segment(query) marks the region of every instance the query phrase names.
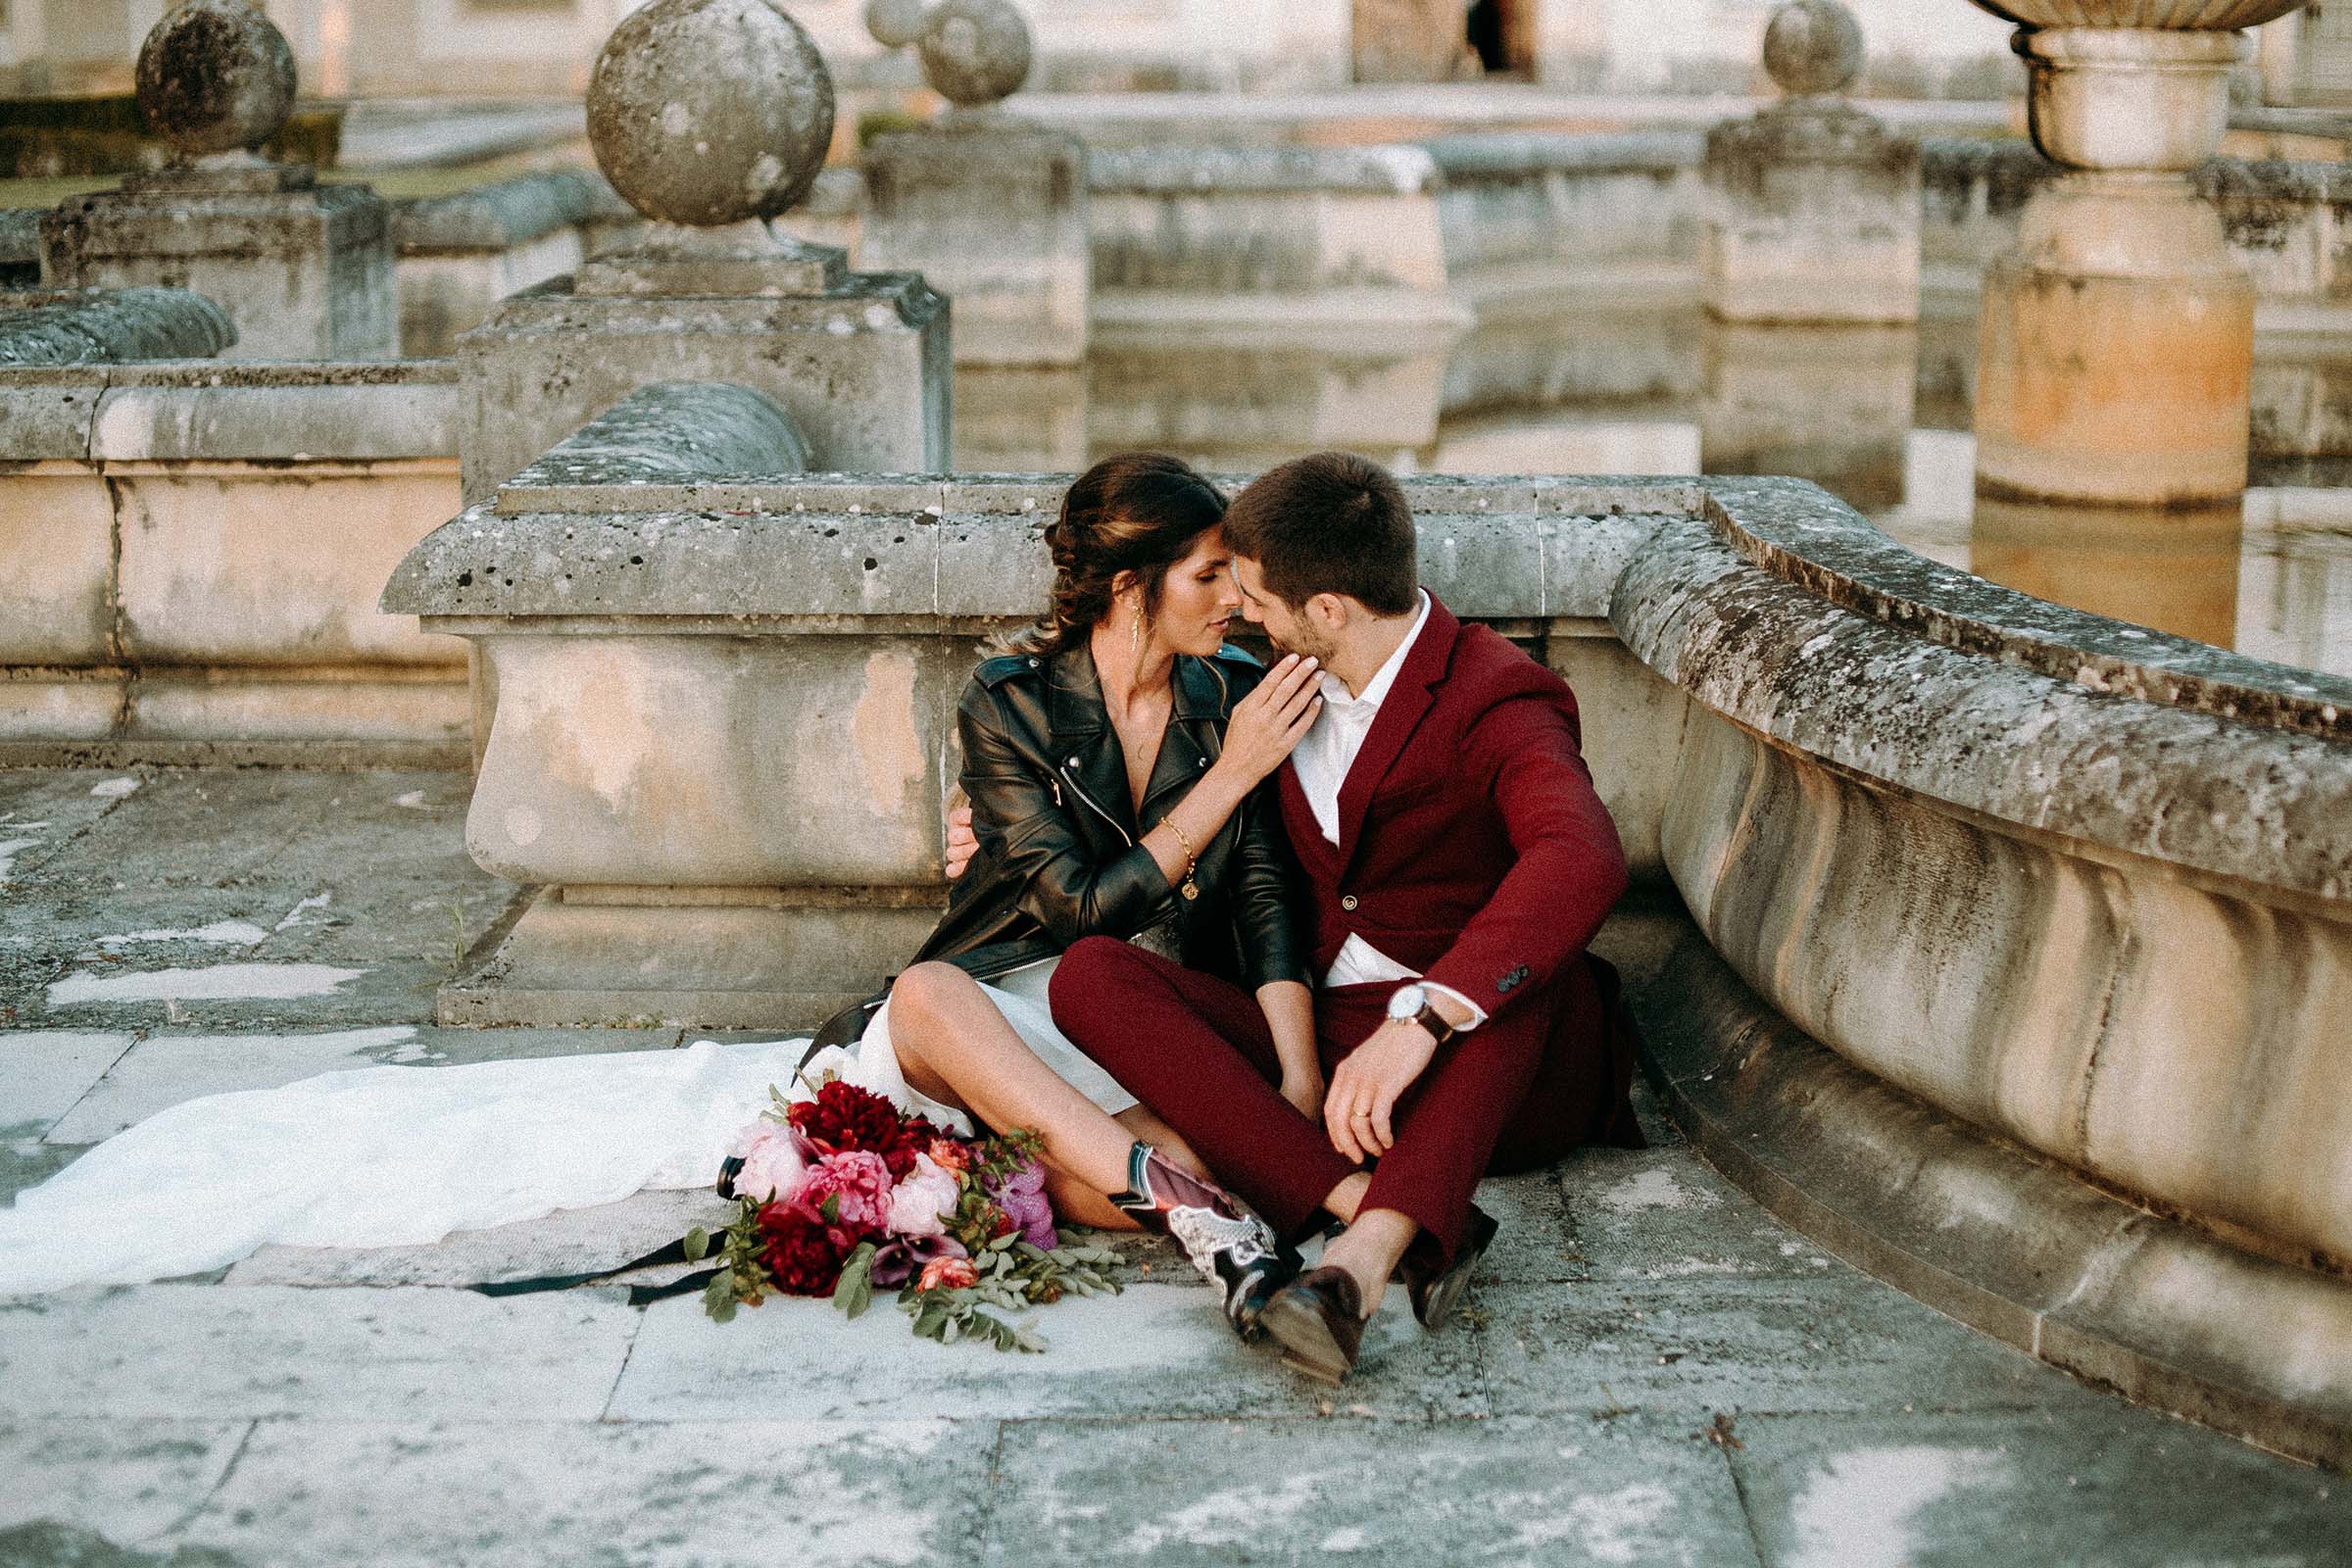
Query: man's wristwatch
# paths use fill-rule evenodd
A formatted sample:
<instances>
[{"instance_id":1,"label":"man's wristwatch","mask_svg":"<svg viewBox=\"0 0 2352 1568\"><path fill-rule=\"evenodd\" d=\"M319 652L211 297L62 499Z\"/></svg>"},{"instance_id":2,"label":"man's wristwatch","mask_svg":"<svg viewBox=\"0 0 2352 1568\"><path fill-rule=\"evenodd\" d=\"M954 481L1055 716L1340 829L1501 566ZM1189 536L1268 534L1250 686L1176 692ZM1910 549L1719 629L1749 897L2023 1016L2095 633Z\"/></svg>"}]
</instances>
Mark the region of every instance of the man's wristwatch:
<instances>
[{"instance_id":1,"label":"man's wristwatch","mask_svg":"<svg viewBox=\"0 0 2352 1568\"><path fill-rule=\"evenodd\" d=\"M1395 992L1387 1004L1387 1017L1392 1021L1416 1023L1429 1032L1438 1046L1443 1046L1455 1034L1455 1027L1436 1009L1427 987L1411 982Z\"/></svg>"}]
</instances>

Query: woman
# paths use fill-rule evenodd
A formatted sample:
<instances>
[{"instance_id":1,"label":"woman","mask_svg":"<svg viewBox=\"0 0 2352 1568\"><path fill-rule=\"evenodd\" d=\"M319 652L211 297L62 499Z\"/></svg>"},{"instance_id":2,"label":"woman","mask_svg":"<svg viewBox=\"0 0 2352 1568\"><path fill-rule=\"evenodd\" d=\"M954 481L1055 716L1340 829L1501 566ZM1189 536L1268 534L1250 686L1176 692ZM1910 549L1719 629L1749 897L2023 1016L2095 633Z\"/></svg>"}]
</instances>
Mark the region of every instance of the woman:
<instances>
[{"instance_id":1,"label":"woman","mask_svg":"<svg viewBox=\"0 0 2352 1568\"><path fill-rule=\"evenodd\" d=\"M1291 919L1293 869L1275 807L1257 790L1309 727L1319 707L1313 662L1288 659L1268 673L1222 642L1241 601L1218 531L1225 498L1177 459L1128 454L1097 465L1072 485L1047 537L1057 571L1047 614L1004 655L982 663L964 692L957 715L978 855L956 883L945 918L891 991L819 1033L842 1039L867 1014L854 1077L937 1119L1034 1129L1043 1136L1049 1193L1059 1215L1093 1226L1172 1230L1224 1298L1235 1326L1250 1331L1256 1302L1296 1269L1288 1250L1215 1188L1182 1140L1053 1027L1045 985L1062 950L1090 934L1125 939L1253 989L1285 1064L1284 1094L1312 1115L1322 1100L1304 951Z\"/></svg>"}]
</instances>

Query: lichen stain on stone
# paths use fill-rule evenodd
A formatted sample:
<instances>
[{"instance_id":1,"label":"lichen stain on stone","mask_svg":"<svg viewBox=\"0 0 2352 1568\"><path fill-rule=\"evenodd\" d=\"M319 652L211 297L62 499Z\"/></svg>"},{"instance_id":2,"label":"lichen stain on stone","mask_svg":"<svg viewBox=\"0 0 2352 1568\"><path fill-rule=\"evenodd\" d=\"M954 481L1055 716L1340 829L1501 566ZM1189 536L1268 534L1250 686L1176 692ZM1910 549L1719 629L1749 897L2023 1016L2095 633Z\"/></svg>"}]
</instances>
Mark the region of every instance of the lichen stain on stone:
<instances>
[{"instance_id":1,"label":"lichen stain on stone","mask_svg":"<svg viewBox=\"0 0 2352 1568\"><path fill-rule=\"evenodd\" d=\"M911 787L920 784L925 772L924 750L913 718L913 700L917 662L908 654L885 650L872 653L866 661L864 685L852 718L852 737L868 784L865 808L876 816L899 820L906 809Z\"/></svg>"}]
</instances>

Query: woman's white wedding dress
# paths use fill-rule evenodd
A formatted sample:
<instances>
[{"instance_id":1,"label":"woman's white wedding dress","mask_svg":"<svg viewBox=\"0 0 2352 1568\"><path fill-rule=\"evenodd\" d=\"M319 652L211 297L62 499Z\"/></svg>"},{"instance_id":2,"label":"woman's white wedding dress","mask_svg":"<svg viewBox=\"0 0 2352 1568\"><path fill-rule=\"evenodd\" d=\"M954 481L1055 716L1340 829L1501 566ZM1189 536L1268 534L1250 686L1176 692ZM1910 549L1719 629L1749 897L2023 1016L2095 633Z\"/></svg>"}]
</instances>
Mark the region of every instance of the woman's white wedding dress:
<instances>
[{"instance_id":1,"label":"woman's white wedding dress","mask_svg":"<svg viewBox=\"0 0 2352 1568\"><path fill-rule=\"evenodd\" d=\"M689 1189L711 1184L735 1135L770 1104L770 1086L796 1098L810 1092L795 1076L809 1042L806 1038L733 1045L702 1041L682 1049L497 1061L445 1068L387 1066L328 1073L277 1089L205 1097L173 1106L115 1136L0 1212L0 1295L52 1291L82 1283L131 1283L209 1271L239 1260L266 1244L342 1248L411 1245L621 1200L643 1189ZM1044 997L1050 959L985 989L1031 1048L1099 1105L1114 1113L1137 1102L1054 1027ZM808 1079L829 1072L967 1132L966 1117L908 1089L889 1041L887 1004L853 1051L828 1051L808 1062Z\"/></svg>"}]
</instances>

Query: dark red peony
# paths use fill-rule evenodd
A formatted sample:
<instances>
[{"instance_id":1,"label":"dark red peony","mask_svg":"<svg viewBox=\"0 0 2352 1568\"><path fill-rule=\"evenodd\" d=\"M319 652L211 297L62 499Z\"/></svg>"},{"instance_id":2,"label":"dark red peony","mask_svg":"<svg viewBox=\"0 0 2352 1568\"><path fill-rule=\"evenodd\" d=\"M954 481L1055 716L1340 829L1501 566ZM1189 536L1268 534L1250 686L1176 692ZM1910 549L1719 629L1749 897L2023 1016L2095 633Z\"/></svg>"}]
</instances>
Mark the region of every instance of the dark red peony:
<instances>
[{"instance_id":1,"label":"dark red peony","mask_svg":"<svg viewBox=\"0 0 2352 1568\"><path fill-rule=\"evenodd\" d=\"M766 1244L764 1260L778 1290L786 1294L829 1298L837 1284L845 1258L858 1240L844 1227L826 1225L819 1215L791 1204L778 1202L767 1205L760 1214L760 1225Z\"/></svg>"},{"instance_id":2,"label":"dark red peony","mask_svg":"<svg viewBox=\"0 0 2352 1568\"><path fill-rule=\"evenodd\" d=\"M861 1151L882 1156L894 1181L905 1177L941 1130L922 1117L903 1116L886 1099L836 1079L822 1085L814 1099L795 1103L787 1110L791 1125L807 1137L821 1153Z\"/></svg>"}]
</instances>

